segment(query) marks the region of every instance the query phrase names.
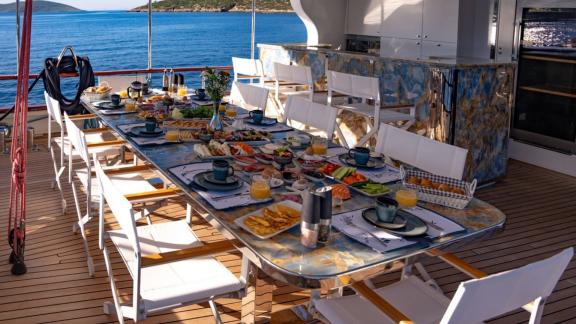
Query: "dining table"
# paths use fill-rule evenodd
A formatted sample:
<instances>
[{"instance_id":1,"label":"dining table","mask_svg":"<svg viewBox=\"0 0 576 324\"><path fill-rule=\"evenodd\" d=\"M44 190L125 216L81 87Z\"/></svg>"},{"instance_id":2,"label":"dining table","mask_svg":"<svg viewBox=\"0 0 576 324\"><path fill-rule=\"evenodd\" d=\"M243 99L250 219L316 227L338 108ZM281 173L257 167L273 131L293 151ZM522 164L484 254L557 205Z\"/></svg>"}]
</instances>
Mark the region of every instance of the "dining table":
<instances>
[{"instance_id":1,"label":"dining table","mask_svg":"<svg viewBox=\"0 0 576 324\"><path fill-rule=\"evenodd\" d=\"M183 192L199 214L227 238L239 242L238 249L248 264L241 269L247 276L247 289L242 304L242 323L269 322L271 314L274 280L304 289L310 289L312 298L319 298L321 292L334 292L355 282L363 281L378 275L402 268L409 262L415 262L429 251L450 248L467 244L493 234L503 228L506 219L505 214L490 204L474 197L465 209L456 209L430 203L419 202L418 206L438 215L457 226L459 230L445 234L425 235L408 239L407 243L392 249L376 249L371 245L354 238L344 227L333 227L328 244L314 248L307 248L301 244L299 226L267 239L261 239L241 228L235 221L240 217L282 200L282 196L277 192L287 192L286 188L273 189L272 199L267 202L227 208L214 208L195 187L173 172L174 168L206 162L193 150L196 143L188 142L141 145L125 131L125 126L144 122L136 113L125 113L111 114L105 113L85 98L83 104L86 109L97 116L101 123L109 128L127 143L130 150L141 159L154 166L162 175ZM334 207L333 215L335 219L340 215L352 215L375 205L375 199L352 190L351 197L340 206ZM281 139L290 134L307 134L302 131L286 127L285 131L272 133L273 138ZM321 185L334 185L334 179L326 178ZM238 119L243 115L242 109L238 108ZM388 184L392 189L398 185ZM339 148L333 144L332 149Z\"/></svg>"}]
</instances>

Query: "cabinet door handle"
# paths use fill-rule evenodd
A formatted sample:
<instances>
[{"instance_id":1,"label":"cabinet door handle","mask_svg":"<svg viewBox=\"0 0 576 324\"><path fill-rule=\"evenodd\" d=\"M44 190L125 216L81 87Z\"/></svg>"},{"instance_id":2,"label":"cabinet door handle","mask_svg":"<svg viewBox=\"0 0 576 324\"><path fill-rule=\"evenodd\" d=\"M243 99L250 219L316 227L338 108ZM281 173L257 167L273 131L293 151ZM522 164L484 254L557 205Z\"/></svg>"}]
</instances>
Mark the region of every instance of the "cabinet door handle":
<instances>
[{"instance_id":1,"label":"cabinet door handle","mask_svg":"<svg viewBox=\"0 0 576 324\"><path fill-rule=\"evenodd\" d=\"M421 35L419 34L417 34L417 38L421 38Z\"/></svg>"},{"instance_id":2,"label":"cabinet door handle","mask_svg":"<svg viewBox=\"0 0 576 324\"><path fill-rule=\"evenodd\" d=\"M419 42L417 42L416 45L421 45L421 43Z\"/></svg>"},{"instance_id":3,"label":"cabinet door handle","mask_svg":"<svg viewBox=\"0 0 576 324\"><path fill-rule=\"evenodd\" d=\"M441 47L443 45L439 44L436 44L437 47Z\"/></svg>"},{"instance_id":4,"label":"cabinet door handle","mask_svg":"<svg viewBox=\"0 0 576 324\"><path fill-rule=\"evenodd\" d=\"M426 34L425 33L424 38L428 38L430 36Z\"/></svg>"}]
</instances>

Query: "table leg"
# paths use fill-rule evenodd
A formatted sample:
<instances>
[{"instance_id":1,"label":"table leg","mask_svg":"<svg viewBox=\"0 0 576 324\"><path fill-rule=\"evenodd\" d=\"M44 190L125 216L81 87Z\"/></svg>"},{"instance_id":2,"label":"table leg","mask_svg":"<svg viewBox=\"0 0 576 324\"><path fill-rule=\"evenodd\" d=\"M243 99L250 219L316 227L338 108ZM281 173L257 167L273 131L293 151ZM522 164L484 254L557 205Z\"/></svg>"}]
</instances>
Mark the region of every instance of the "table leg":
<instances>
[{"instance_id":1,"label":"table leg","mask_svg":"<svg viewBox=\"0 0 576 324\"><path fill-rule=\"evenodd\" d=\"M273 292L274 290L273 280L264 273L259 270L257 266L250 262L246 262L246 271L247 275L245 277L247 281L246 295L242 300L241 319L241 323L247 324L260 323L270 323L271 319L272 303Z\"/></svg>"}]
</instances>

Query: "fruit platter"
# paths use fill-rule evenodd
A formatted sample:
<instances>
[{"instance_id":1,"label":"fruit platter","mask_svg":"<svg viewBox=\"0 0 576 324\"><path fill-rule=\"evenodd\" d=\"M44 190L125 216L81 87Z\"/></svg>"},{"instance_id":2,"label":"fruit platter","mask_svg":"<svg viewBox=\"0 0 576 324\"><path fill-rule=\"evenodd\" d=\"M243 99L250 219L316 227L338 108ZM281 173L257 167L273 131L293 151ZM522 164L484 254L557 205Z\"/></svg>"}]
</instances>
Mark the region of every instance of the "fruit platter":
<instances>
[{"instance_id":1,"label":"fruit platter","mask_svg":"<svg viewBox=\"0 0 576 324\"><path fill-rule=\"evenodd\" d=\"M254 149L249 145L245 143L240 142L230 143L221 143L215 140L211 140L208 144L194 144L194 152L200 157L204 159L240 156L250 156L254 154Z\"/></svg>"}]
</instances>

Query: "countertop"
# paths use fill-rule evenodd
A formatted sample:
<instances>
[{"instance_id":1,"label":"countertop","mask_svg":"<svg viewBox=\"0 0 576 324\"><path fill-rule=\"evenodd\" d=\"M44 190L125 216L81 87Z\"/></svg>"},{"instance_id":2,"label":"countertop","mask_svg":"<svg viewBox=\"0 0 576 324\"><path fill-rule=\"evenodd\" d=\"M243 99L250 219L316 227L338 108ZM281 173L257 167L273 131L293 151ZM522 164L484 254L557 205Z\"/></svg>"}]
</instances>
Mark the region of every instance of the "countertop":
<instances>
[{"instance_id":1,"label":"countertop","mask_svg":"<svg viewBox=\"0 0 576 324\"><path fill-rule=\"evenodd\" d=\"M328 45L314 46L310 46L303 44L258 44L258 47L263 48L273 48L293 50L299 50L316 51L320 53L332 53L362 57L371 60L391 60L425 64L429 65L454 68L470 68L484 66L516 65L516 63L511 61L486 59L465 57L448 58L438 57L431 57L427 59L389 57L381 56L378 54L373 54L347 51L329 48Z\"/></svg>"}]
</instances>

